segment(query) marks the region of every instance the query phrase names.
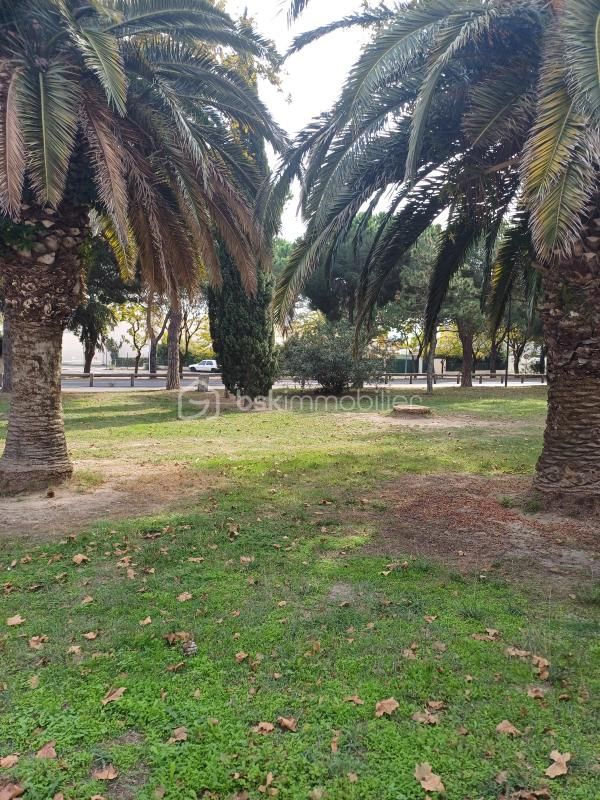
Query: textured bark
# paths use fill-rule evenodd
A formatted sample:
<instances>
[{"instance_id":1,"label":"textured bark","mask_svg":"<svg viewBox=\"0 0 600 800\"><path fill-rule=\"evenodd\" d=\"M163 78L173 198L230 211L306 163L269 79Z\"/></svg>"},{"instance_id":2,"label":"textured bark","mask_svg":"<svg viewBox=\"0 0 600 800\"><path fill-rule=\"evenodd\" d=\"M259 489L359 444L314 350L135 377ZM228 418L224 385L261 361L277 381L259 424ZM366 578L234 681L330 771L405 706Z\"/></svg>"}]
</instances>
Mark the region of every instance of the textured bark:
<instances>
[{"instance_id":1,"label":"textured bark","mask_svg":"<svg viewBox=\"0 0 600 800\"><path fill-rule=\"evenodd\" d=\"M494 339L492 340L490 351L490 374L492 378L496 377L497 373L498 351L499 351L498 342Z\"/></svg>"},{"instance_id":2,"label":"textured bark","mask_svg":"<svg viewBox=\"0 0 600 800\"><path fill-rule=\"evenodd\" d=\"M88 345L84 345L84 373L89 374L92 368L92 364L95 354L96 350L95 346L91 344L86 344Z\"/></svg>"},{"instance_id":3,"label":"textured bark","mask_svg":"<svg viewBox=\"0 0 600 800\"><path fill-rule=\"evenodd\" d=\"M10 316L7 309L4 313L3 334L3 373L2 392L9 393L12 391L12 337Z\"/></svg>"},{"instance_id":4,"label":"textured bark","mask_svg":"<svg viewBox=\"0 0 600 800\"><path fill-rule=\"evenodd\" d=\"M473 350L474 332L472 328L468 323L466 324L458 323L458 329L459 337L461 342L463 353L463 362L461 378L461 387L470 389L473 385L473 371L474 365Z\"/></svg>"},{"instance_id":5,"label":"textured bark","mask_svg":"<svg viewBox=\"0 0 600 800\"><path fill-rule=\"evenodd\" d=\"M72 466L68 456L62 415L60 375L63 331L68 318L83 299L84 289L79 249L85 235L88 215L84 208L64 209L56 214L50 210L23 206L23 224L29 227L32 239L31 246L5 255L0 263L0 274L4 280L5 303L11 319L13 386L5 447L0 463L0 493L12 493L46 487L62 482L72 474Z\"/></svg>"},{"instance_id":6,"label":"textured bark","mask_svg":"<svg viewBox=\"0 0 600 800\"><path fill-rule=\"evenodd\" d=\"M541 310L544 327L548 366L549 406L543 452L537 466L535 485L537 490L557 497L568 495L597 500L600 495L600 215L590 221L583 237L570 260L557 263L544 271L544 299Z\"/></svg>"},{"instance_id":7,"label":"textured bark","mask_svg":"<svg viewBox=\"0 0 600 800\"><path fill-rule=\"evenodd\" d=\"M427 363L427 394L433 394L434 388L435 364L435 355L437 343L437 330L429 351Z\"/></svg>"},{"instance_id":8,"label":"textured bark","mask_svg":"<svg viewBox=\"0 0 600 800\"><path fill-rule=\"evenodd\" d=\"M181 385L180 372L180 357L179 344L182 321L182 313L180 301L178 299L172 303L170 314L168 332L168 351L167 390L179 390Z\"/></svg>"}]
</instances>

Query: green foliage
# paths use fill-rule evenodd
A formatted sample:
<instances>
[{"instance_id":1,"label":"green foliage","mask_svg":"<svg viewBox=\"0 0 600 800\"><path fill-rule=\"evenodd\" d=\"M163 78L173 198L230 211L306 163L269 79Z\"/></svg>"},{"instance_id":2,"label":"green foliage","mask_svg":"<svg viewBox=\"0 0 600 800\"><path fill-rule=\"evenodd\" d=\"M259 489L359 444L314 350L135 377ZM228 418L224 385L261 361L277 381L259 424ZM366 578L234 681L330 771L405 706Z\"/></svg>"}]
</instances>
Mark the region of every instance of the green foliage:
<instances>
[{"instance_id":1,"label":"green foliage","mask_svg":"<svg viewBox=\"0 0 600 800\"><path fill-rule=\"evenodd\" d=\"M90 3L49 0L23 0L0 3L0 59L4 67L0 91L0 213L17 221L25 205L59 209L60 205L91 207L111 219L110 238L130 272L137 265L147 285L166 296L174 286L198 288L201 264L216 276L218 269L213 227L236 254L237 265L249 287L253 286L255 264L264 254L262 235L254 220L247 189L261 182L254 165L233 131L239 127L280 150L286 140L256 93L237 70L226 66L221 52L254 59L260 66L273 65L276 57L272 45L256 33L250 20L240 25L210 0L95 0Z\"/></svg>"},{"instance_id":2,"label":"green foliage","mask_svg":"<svg viewBox=\"0 0 600 800\"><path fill-rule=\"evenodd\" d=\"M257 276L257 288L254 295L249 295L243 285L238 271L225 246L219 247L222 281L220 288L208 288L210 328L214 351L222 372L224 384L229 392L253 399L268 395L274 382L277 368L273 323L271 314L272 282L271 276L259 268Z\"/></svg>"},{"instance_id":3,"label":"green foliage","mask_svg":"<svg viewBox=\"0 0 600 800\"><path fill-rule=\"evenodd\" d=\"M318 263L329 260L367 204L372 215L383 197L389 197L389 212L361 275L357 319L359 327L369 323L385 281L420 235L444 211L450 216L445 237L441 238L431 286L427 330L432 334L448 288L473 246L484 240L487 253L492 253L504 219L526 212L526 232L534 259L553 265L573 253L597 187L598 119L600 104L600 14L596 0L550 3L528 0L518 2L424 0L385 8L391 15L371 23L373 34L350 73L334 107L300 133L273 182L270 199L276 208L292 178L303 177L303 210L308 223L306 235L295 250L276 294L277 313L284 319ZM521 253L504 248L504 264L511 257L512 274L508 283L523 269ZM303 36L306 42L327 31L323 29ZM299 15L306 3L296 3L292 15Z\"/></svg>"},{"instance_id":4,"label":"green foliage","mask_svg":"<svg viewBox=\"0 0 600 800\"><path fill-rule=\"evenodd\" d=\"M335 395L341 395L351 387L359 387L368 380L378 377L382 367L362 354L356 360L353 354L354 336L352 327L346 322L334 323L325 321L307 330L291 336L285 343L282 353L282 373L303 384L313 380L318 383L324 393Z\"/></svg>"},{"instance_id":5,"label":"green foliage","mask_svg":"<svg viewBox=\"0 0 600 800\"><path fill-rule=\"evenodd\" d=\"M68 329L77 335L84 347L85 358L87 367L98 348L105 345L111 332L118 320L114 304L122 304L133 301L140 294L140 288L138 283L127 284L123 281L113 253L103 238L90 236L82 247L82 259L86 273L87 293L86 300L75 311L68 322Z\"/></svg>"}]
</instances>

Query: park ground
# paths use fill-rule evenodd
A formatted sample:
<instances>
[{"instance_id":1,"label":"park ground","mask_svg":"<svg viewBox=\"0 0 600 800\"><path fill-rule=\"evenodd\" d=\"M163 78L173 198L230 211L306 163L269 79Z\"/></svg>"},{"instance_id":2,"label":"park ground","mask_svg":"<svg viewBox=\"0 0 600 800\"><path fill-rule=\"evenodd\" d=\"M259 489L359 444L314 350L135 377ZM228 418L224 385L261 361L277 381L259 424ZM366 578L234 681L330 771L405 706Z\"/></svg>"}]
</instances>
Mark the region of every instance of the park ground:
<instances>
[{"instance_id":1,"label":"park ground","mask_svg":"<svg viewBox=\"0 0 600 800\"><path fill-rule=\"evenodd\" d=\"M425 796L466 800L596 800L600 795L599 705L600 675L599 520L543 511L528 491L542 438L545 409L544 389L437 390L431 418L406 421L380 409L226 413L196 420L177 420L176 398L165 393L73 395L64 398L67 430L76 472L70 487L0 503L0 799L22 790L25 800L196 800L258 800L424 800ZM5 436L7 403L0 399L0 437Z\"/></svg>"}]
</instances>

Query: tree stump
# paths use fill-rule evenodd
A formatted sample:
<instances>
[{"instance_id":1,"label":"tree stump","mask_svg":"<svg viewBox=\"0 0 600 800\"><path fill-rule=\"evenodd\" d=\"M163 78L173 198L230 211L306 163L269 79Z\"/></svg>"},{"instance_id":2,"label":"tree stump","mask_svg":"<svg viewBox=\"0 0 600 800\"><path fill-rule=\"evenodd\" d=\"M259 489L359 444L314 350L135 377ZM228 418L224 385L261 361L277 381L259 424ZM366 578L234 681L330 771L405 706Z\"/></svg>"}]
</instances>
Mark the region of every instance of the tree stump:
<instances>
[{"instance_id":1,"label":"tree stump","mask_svg":"<svg viewBox=\"0 0 600 800\"><path fill-rule=\"evenodd\" d=\"M392 416L399 417L413 417L430 416L432 413L432 409L426 406L414 405L394 405L392 412Z\"/></svg>"}]
</instances>

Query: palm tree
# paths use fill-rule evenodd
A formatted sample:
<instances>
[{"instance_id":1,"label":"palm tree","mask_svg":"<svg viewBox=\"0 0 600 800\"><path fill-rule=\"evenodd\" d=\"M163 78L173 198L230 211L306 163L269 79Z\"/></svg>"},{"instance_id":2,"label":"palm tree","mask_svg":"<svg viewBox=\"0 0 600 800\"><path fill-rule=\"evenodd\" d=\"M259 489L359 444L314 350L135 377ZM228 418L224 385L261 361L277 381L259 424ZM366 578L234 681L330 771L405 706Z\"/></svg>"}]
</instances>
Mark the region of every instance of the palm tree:
<instances>
[{"instance_id":1,"label":"palm tree","mask_svg":"<svg viewBox=\"0 0 600 800\"><path fill-rule=\"evenodd\" d=\"M256 263L265 249L244 188L257 182L256 169L231 131L236 126L252 130L280 149L284 138L257 97L236 72L219 65L212 54L217 47L263 59L272 56L270 46L247 25L241 26L207 0L0 0L0 270L13 343L13 389L5 451L0 462L0 491L15 491L64 480L73 471L67 454L60 400L61 341L64 325L85 292L80 249L92 223L103 228L126 273L137 265L146 286L158 295L172 296L197 285L200 263L217 284L220 264L212 241L216 231L228 244L248 290L254 288Z\"/></svg>"},{"instance_id":2,"label":"palm tree","mask_svg":"<svg viewBox=\"0 0 600 800\"><path fill-rule=\"evenodd\" d=\"M306 236L292 257L278 287L277 308L281 320L289 313L299 290L320 260L333 253L366 203L371 214L385 196L392 200L364 267L358 299L358 325L367 324L383 282L405 253L443 211L449 221L440 239L427 307L428 330L430 337L450 282L473 248L484 242L493 274L496 319L521 271L531 283L532 266L544 287L540 306L549 360L549 411L543 451L538 464L535 487L548 495L597 496L600 491L600 121L600 8L595 0L414 0L404 5L380 10L392 16L378 23L331 112L318 119L297 138L263 200L263 206L275 216L292 177L299 175L303 182L302 206L308 225ZM304 36L297 46L313 39L325 30ZM296 2L293 11L300 12L307 2ZM356 25L359 15L346 21Z\"/></svg>"}]
</instances>

